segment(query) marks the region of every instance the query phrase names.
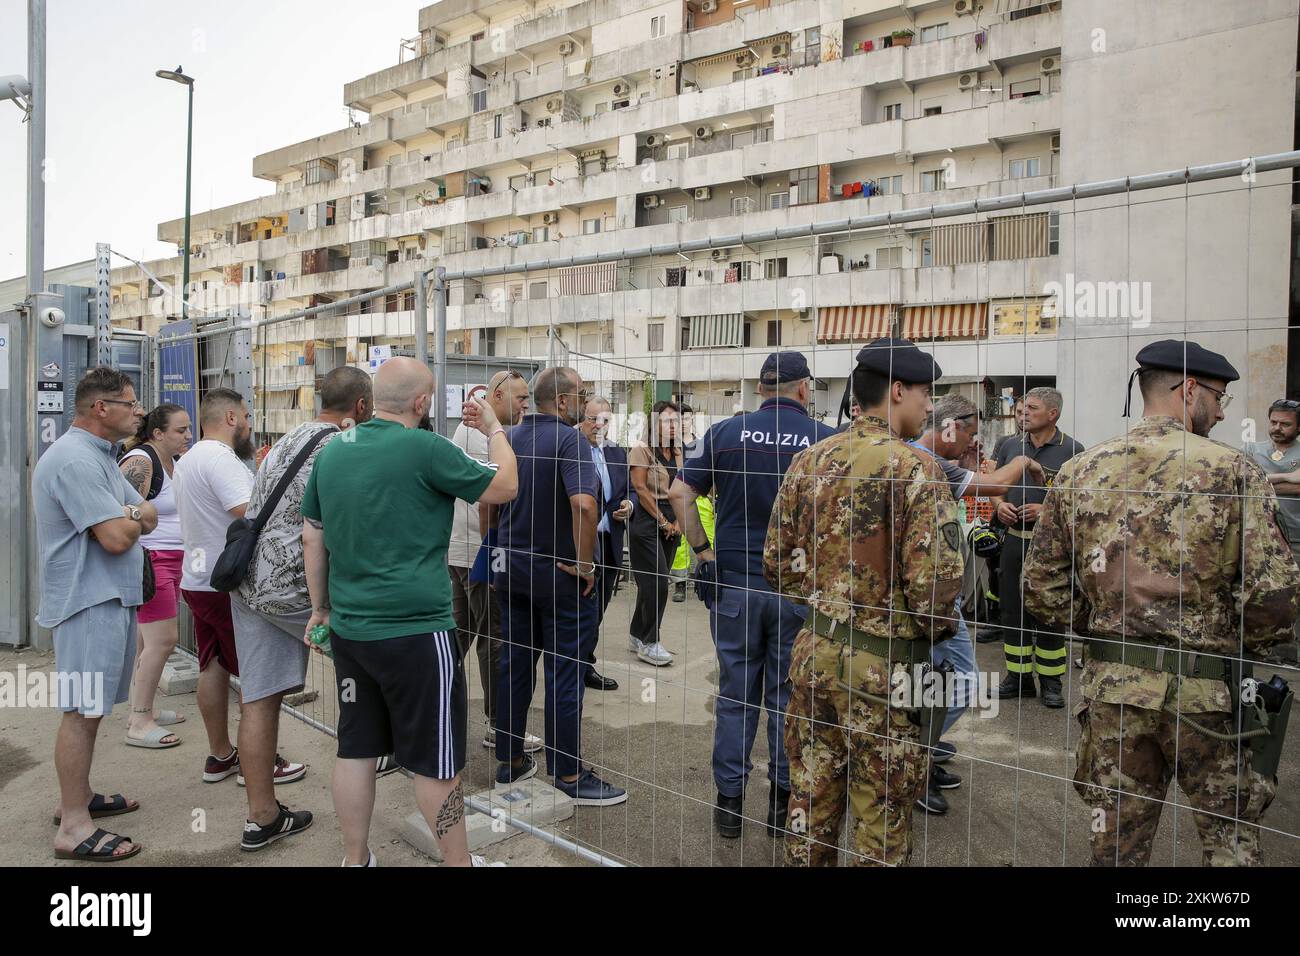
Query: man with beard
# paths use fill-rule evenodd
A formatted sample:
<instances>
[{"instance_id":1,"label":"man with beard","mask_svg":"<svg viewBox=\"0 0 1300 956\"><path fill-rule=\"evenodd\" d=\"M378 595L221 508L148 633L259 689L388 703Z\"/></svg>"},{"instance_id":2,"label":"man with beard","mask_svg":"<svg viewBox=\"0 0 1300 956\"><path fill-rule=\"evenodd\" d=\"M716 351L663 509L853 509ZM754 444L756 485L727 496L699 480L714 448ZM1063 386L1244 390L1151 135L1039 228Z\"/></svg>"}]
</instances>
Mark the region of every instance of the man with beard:
<instances>
[{"instance_id":1,"label":"man with beard","mask_svg":"<svg viewBox=\"0 0 1300 956\"><path fill-rule=\"evenodd\" d=\"M203 774L203 782L216 783L240 772L239 757L229 735L229 677L239 671L229 595L210 586L211 572L225 546L227 529L233 520L244 516L254 486L254 475L245 462L254 458L250 414L242 396L236 391L217 387L202 397L199 416L202 439L176 463L173 479L184 548L181 593L192 614L200 668L197 696L210 747ZM302 779L306 767L291 763L276 754L274 780L278 784Z\"/></svg>"},{"instance_id":2,"label":"man with beard","mask_svg":"<svg viewBox=\"0 0 1300 956\"><path fill-rule=\"evenodd\" d=\"M1244 449L1264 471L1279 500L1279 519L1294 556L1300 563L1300 441L1300 401L1279 398L1269 407L1268 426L1269 441L1246 444ZM1297 645L1292 643L1280 651L1293 662L1297 656ZM1296 635L1300 638L1300 621Z\"/></svg>"},{"instance_id":3,"label":"man with beard","mask_svg":"<svg viewBox=\"0 0 1300 956\"><path fill-rule=\"evenodd\" d=\"M1089 638L1088 658L1081 680L1076 789L1092 809L1091 850L1093 865L1144 865L1148 862L1170 780L1175 774L1200 833L1205 865L1259 865L1259 822L1275 791L1275 778L1254 769L1231 686L1245 674L1251 657L1290 638L1300 598L1296 563L1278 521L1278 501L1264 473L1247 455L1206 437L1231 400L1226 387L1240 375L1224 357L1189 341L1164 340L1144 347L1136 356L1145 416L1125 434L1077 455L1062 467L1046 497L1024 567L1024 605L1044 626L1059 634L1072 630Z\"/></svg>"}]
</instances>

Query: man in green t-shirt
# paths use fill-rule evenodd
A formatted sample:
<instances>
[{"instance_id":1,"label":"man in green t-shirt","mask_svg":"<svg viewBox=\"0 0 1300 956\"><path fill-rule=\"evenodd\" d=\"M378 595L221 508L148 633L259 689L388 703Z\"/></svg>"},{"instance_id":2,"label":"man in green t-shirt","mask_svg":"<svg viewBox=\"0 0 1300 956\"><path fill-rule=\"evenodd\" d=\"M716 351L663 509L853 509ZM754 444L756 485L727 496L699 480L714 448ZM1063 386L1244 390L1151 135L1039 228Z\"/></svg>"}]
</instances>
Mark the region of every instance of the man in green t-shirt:
<instances>
[{"instance_id":1,"label":"man in green t-shirt","mask_svg":"<svg viewBox=\"0 0 1300 956\"><path fill-rule=\"evenodd\" d=\"M335 806L343 833L347 865L374 865L366 842L374 798L374 769L376 758L389 754L415 775L416 798L448 864L471 865L464 825L460 773L465 761L466 685L455 633L447 555L454 499L502 504L514 499L518 484L515 456L490 406L476 398L465 406L464 421L488 438L490 463L483 465L442 436L418 427L434 401L434 376L426 366L411 358L394 358L383 364L374 381L374 416L319 452L302 498L304 560L313 609L305 640L318 623L329 626L339 700L338 759L334 774Z\"/></svg>"}]
</instances>

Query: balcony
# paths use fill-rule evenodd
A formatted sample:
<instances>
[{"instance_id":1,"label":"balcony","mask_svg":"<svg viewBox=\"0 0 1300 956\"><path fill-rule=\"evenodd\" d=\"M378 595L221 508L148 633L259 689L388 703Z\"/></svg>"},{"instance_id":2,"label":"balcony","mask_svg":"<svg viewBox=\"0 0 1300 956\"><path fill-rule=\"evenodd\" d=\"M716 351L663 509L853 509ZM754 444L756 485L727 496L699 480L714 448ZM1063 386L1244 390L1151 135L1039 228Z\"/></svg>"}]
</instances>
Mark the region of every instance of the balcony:
<instances>
[{"instance_id":1,"label":"balcony","mask_svg":"<svg viewBox=\"0 0 1300 956\"><path fill-rule=\"evenodd\" d=\"M1012 141L1050 132L1058 132L1061 127L1061 93L1051 93L989 103L988 108L988 140L996 143Z\"/></svg>"}]
</instances>

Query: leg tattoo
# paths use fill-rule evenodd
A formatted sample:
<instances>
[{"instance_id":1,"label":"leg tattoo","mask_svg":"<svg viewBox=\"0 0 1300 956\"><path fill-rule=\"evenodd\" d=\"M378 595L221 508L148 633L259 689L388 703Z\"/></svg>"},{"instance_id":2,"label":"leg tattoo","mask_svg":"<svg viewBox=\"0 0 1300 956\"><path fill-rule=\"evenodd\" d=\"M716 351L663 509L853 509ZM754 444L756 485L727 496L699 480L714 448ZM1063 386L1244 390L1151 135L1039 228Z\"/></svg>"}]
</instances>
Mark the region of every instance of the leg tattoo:
<instances>
[{"instance_id":1,"label":"leg tattoo","mask_svg":"<svg viewBox=\"0 0 1300 956\"><path fill-rule=\"evenodd\" d=\"M464 809L462 782L458 781L456 786L446 799L438 814L436 821L436 836L440 841L463 819Z\"/></svg>"}]
</instances>

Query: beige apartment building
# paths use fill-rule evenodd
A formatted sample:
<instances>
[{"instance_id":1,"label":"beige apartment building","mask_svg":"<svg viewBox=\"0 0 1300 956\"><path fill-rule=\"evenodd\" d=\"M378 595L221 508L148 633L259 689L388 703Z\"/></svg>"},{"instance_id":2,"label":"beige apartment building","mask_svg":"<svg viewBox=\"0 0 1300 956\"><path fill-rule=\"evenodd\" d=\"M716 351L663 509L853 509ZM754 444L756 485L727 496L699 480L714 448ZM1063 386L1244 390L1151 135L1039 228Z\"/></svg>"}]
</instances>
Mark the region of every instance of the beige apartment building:
<instances>
[{"instance_id":1,"label":"beige apartment building","mask_svg":"<svg viewBox=\"0 0 1300 956\"><path fill-rule=\"evenodd\" d=\"M1066 428L1089 443L1114 432L1132 355L1146 340L1189 332L1250 370L1246 407L1257 414L1286 387L1292 239L1290 177L1283 171L1147 193L794 239L774 239L772 230L1285 151L1294 145L1297 0L1058 0L1039 4L1014 0L555 0L445 0L419 11L418 34L403 43L402 63L345 85L352 125L253 158L253 175L277 184L274 194L192 216L191 300L201 308L245 307L257 320L403 282L436 265L457 270L628 249L628 259L450 284L448 353L546 359L558 343L620 410L640 410L648 389L681 397L710 418L753 405L758 366L774 346L804 349L817 376L816 411L831 418L860 343L891 331L932 344L948 384L991 400L1027 385L1059 383L1067 395ZM259 427L276 434L311 415L313 381L339 362L365 363L370 345L412 346L414 294L385 296L339 315L277 325L258 346ZM112 272L114 324L153 331L179 310L138 267ZM1050 288L1068 283L1150 283L1143 307L1124 317L1061 309ZM654 247L725 235L737 242L702 253L653 255ZM180 283L180 256L145 264L163 282ZM161 223L159 239L181 243L183 220Z\"/></svg>"}]
</instances>

